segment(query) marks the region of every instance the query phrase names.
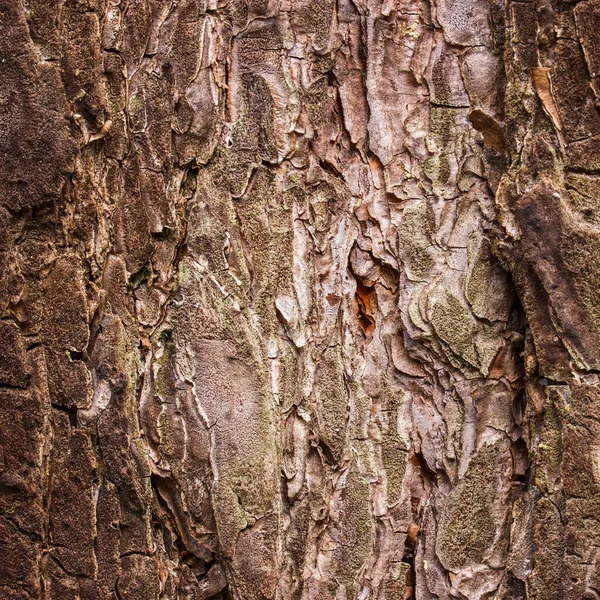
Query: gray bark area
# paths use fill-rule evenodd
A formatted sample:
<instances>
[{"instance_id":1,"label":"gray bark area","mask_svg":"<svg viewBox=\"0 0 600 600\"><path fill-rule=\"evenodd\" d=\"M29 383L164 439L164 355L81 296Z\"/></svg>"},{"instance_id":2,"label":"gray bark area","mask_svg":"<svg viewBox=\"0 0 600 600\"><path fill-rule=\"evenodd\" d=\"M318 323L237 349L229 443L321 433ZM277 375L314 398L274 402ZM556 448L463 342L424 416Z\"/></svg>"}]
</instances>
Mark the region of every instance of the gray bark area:
<instances>
[{"instance_id":1,"label":"gray bark area","mask_svg":"<svg viewBox=\"0 0 600 600\"><path fill-rule=\"evenodd\" d=\"M600 1L547 0L0 0L0 597L9 600L303 600L600 599L600 147Z\"/></svg>"}]
</instances>

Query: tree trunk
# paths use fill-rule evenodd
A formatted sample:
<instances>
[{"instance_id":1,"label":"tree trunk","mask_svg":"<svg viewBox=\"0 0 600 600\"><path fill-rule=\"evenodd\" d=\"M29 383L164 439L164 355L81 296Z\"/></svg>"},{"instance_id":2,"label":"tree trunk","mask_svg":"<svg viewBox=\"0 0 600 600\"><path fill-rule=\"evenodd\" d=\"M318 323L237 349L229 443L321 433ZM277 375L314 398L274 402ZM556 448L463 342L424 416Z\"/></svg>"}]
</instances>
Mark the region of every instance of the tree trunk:
<instances>
[{"instance_id":1,"label":"tree trunk","mask_svg":"<svg viewBox=\"0 0 600 600\"><path fill-rule=\"evenodd\" d=\"M10 600L207 600L600 599L600 166L600 1L545 0L0 0L0 597Z\"/></svg>"}]
</instances>

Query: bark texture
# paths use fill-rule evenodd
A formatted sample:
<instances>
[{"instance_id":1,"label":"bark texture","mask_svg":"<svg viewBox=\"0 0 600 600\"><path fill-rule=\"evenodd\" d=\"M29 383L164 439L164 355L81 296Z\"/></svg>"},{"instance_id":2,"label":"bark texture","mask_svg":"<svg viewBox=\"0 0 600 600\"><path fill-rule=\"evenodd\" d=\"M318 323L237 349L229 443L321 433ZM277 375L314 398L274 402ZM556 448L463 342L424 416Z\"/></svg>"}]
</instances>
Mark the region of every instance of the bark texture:
<instances>
[{"instance_id":1,"label":"bark texture","mask_svg":"<svg viewBox=\"0 0 600 600\"><path fill-rule=\"evenodd\" d=\"M9 600L217 600L600 599L600 248L600 1L587 0L0 0L0 597Z\"/></svg>"}]
</instances>

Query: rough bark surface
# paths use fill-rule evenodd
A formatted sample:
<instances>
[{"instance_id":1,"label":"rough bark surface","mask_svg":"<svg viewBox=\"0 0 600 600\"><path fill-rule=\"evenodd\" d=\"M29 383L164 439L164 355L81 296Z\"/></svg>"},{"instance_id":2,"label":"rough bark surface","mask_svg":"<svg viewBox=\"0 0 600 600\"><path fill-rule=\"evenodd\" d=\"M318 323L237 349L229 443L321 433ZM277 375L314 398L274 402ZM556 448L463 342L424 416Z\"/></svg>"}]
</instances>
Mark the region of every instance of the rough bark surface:
<instances>
[{"instance_id":1,"label":"rough bark surface","mask_svg":"<svg viewBox=\"0 0 600 600\"><path fill-rule=\"evenodd\" d=\"M600 147L600 1L591 0L0 0L0 597L9 600L208 600L599 599L600 595Z\"/></svg>"}]
</instances>

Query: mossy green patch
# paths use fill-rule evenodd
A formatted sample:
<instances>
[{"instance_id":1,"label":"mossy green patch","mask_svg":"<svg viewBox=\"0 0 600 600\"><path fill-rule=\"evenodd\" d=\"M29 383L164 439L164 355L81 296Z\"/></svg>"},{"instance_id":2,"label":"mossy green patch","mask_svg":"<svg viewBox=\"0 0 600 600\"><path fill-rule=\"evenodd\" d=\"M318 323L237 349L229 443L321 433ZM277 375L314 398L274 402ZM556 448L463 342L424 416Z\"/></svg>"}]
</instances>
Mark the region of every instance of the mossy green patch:
<instances>
[{"instance_id":1,"label":"mossy green patch","mask_svg":"<svg viewBox=\"0 0 600 600\"><path fill-rule=\"evenodd\" d=\"M348 414L348 402L341 359L338 348L331 347L326 349L317 367L316 388L316 396L318 412L319 426L325 441L335 455L336 459L340 459L345 445L346 429Z\"/></svg>"},{"instance_id":2,"label":"mossy green patch","mask_svg":"<svg viewBox=\"0 0 600 600\"><path fill-rule=\"evenodd\" d=\"M354 462L350 468L343 493L342 508L344 516L341 522L340 541L336 563L336 576L339 582L345 584L348 590L352 590L353 598L358 592L358 575L370 552L372 523L370 509L370 493L368 484L361 475L357 466Z\"/></svg>"},{"instance_id":3,"label":"mossy green patch","mask_svg":"<svg viewBox=\"0 0 600 600\"><path fill-rule=\"evenodd\" d=\"M391 506L398 502L402 492L408 457L406 445L400 437L395 429L395 421L394 423L394 430L383 436L381 447L382 460L386 475L387 481L387 503Z\"/></svg>"},{"instance_id":4,"label":"mossy green patch","mask_svg":"<svg viewBox=\"0 0 600 600\"><path fill-rule=\"evenodd\" d=\"M512 285L497 259L492 255L490 243L480 233L476 232L470 236L468 249L469 257L469 270L465 284L465 295L477 317L493 321L507 321L514 297Z\"/></svg>"},{"instance_id":5,"label":"mossy green patch","mask_svg":"<svg viewBox=\"0 0 600 600\"><path fill-rule=\"evenodd\" d=\"M494 517L493 504L495 499L497 481L496 464L500 451L500 442L493 445L484 446L472 458L467 472L449 497L440 524L440 530L437 545L437 552L444 567L451 570L457 570L471 565L480 564L492 547L498 526Z\"/></svg>"},{"instance_id":6,"label":"mossy green patch","mask_svg":"<svg viewBox=\"0 0 600 600\"><path fill-rule=\"evenodd\" d=\"M219 539L224 555L232 557L239 532L245 528L248 524L244 510L240 504L240 500L231 487L227 482L215 481L212 490L212 501Z\"/></svg>"},{"instance_id":7,"label":"mossy green patch","mask_svg":"<svg viewBox=\"0 0 600 600\"><path fill-rule=\"evenodd\" d=\"M440 300L436 303L431 316L431 323L439 336L450 348L456 356L475 367L479 367L479 358L474 343L474 336L476 332L475 324L470 312L457 298L446 292L445 298Z\"/></svg>"},{"instance_id":8,"label":"mossy green patch","mask_svg":"<svg viewBox=\"0 0 600 600\"><path fill-rule=\"evenodd\" d=\"M401 222L398 227L398 236L400 249L410 277L419 281L427 280L436 264L432 248L431 238L435 227L433 211L424 200L409 205L404 209Z\"/></svg>"}]
</instances>

